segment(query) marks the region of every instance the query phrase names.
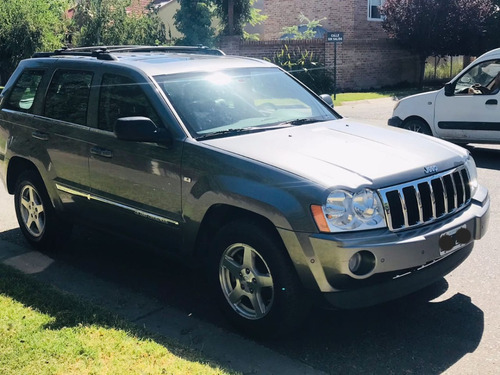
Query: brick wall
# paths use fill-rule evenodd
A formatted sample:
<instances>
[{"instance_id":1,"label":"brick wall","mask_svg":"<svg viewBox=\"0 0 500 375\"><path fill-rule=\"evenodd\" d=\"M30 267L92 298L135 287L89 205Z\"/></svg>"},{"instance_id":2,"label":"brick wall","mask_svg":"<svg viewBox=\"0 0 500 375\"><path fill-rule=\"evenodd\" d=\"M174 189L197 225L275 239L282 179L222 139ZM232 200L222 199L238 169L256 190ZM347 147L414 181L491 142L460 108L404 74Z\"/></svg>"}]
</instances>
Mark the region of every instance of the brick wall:
<instances>
[{"instance_id":1,"label":"brick wall","mask_svg":"<svg viewBox=\"0 0 500 375\"><path fill-rule=\"evenodd\" d=\"M350 40L346 39L344 43L337 43L337 87L341 90L364 90L386 86L390 86L405 82L416 83L418 78L417 71L418 65L414 56L398 48L395 43L387 39L370 40L366 39ZM270 58L287 44L290 48L299 47L303 50L312 51L325 66L333 72L334 62L334 43L329 43L322 40L272 40L256 42L249 42L243 41L237 36L222 38L219 47L228 55L237 55L261 59L265 57Z\"/></svg>"},{"instance_id":2,"label":"brick wall","mask_svg":"<svg viewBox=\"0 0 500 375\"><path fill-rule=\"evenodd\" d=\"M236 37L228 37L221 41L220 48L228 54L239 55L258 58L271 57L275 51L280 51L284 44L298 45L303 49L311 50L324 58L325 65L332 70L334 65L334 43L329 43L322 40L298 41L284 41L276 40L282 35L282 28L286 26L299 25L298 17L301 12L311 20L326 17L321 23L324 28L329 31L340 31L344 33L344 43L337 43L337 87L343 90L362 90L394 85L404 82L415 83L418 79L418 66L416 57L399 48L394 42L388 38L379 21L368 21L368 0L264 0L262 13L268 16L262 28L261 37L264 41L250 43L241 41Z\"/></svg>"}]
</instances>

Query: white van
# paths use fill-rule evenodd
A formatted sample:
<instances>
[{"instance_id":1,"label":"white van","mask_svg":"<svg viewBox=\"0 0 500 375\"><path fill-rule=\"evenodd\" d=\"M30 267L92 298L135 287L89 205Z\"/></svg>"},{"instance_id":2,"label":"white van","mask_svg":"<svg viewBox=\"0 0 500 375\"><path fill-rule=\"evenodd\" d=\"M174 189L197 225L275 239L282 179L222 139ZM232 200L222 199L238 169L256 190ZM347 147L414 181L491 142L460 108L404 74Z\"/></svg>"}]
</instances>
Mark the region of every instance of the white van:
<instances>
[{"instance_id":1,"label":"white van","mask_svg":"<svg viewBox=\"0 0 500 375\"><path fill-rule=\"evenodd\" d=\"M459 144L474 143L500 143L500 48L489 51L475 60L440 90L410 96L399 101L394 108L393 117L388 120L389 125L427 134Z\"/></svg>"}]
</instances>

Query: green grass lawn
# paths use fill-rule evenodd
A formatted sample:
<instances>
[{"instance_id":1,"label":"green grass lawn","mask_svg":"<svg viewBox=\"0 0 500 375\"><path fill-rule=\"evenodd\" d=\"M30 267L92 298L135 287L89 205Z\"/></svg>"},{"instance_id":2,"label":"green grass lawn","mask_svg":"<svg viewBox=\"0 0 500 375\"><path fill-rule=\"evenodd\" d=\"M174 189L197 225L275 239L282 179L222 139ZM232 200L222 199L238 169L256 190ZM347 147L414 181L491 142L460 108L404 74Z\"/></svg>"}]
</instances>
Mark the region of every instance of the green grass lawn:
<instances>
[{"instance_id":1,"label":"green grass lawn","mask_svg":"<svg viewBox=\"0 0 500 375\"><path fill-rule=\"evenodd\" d=\"M423 92L416 89L396 89L394 90L385 90L369 92L358 92L340 93L336 95L336 99L334 101L334 106L341 106L345 102L363 100L384 98L387 97L395 97L398 99L421 92ZM422 91L427 91L436 88L426 88ZM333 94L332 97L333 100Z\"/></svg>"},{"instance_id":2,"label":"green grass lawn","mask_svg":"<svg viewBox=\"0 0 500 375\"><path fill-rule=\"evenodd\" d=\"M93 374L99 375L112 374L235 374L203 358L199 354L163 337L157 337L130 323L125 321L114 315L88 303L55 289L0 263L0 374L18 375Z\"/></svg>"}]
</instances>

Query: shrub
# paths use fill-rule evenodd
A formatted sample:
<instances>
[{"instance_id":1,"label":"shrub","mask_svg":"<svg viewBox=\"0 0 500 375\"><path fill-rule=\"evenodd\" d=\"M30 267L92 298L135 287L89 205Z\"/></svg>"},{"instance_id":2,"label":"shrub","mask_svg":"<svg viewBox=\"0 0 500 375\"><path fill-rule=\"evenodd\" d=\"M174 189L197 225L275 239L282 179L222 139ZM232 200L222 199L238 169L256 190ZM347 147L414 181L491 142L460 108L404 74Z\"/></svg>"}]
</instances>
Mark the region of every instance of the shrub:
<instances>
[{"instance_id":1,"label":"shrub","mask_svg":"<svg viewBox=\"0 0 500 375\"><path fill-rule=\"evenodd\" d=\"M271 62L289 72L317 94L333 93L333 79L331 73L312 51L303 50L298 46L292 49L288 45L284 45L280 51L275 52L271 59L265 57L264 59Z\"/></svg>"}]
</instances>

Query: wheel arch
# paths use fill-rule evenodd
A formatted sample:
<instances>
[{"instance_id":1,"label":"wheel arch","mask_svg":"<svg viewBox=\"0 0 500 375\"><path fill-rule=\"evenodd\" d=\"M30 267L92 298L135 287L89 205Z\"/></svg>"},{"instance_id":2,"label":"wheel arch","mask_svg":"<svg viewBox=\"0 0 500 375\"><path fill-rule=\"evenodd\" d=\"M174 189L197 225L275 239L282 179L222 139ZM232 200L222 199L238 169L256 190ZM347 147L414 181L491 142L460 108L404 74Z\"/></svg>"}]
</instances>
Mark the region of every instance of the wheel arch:
<instances>
[{"instance_id":1,"label":"wheel arch","mask_svg":"<svg viewBox=\"0 0 500 375\"><path fill-rule=\"evenodd\" d=\"M266 217L254 212L237 207L224 204L218 204L209 208L204 217L199 227L198 233L195 244L194 255L198 258L205 260L210 252L210 245L218 230L218 229L231 222L237 220L247 220L255 223L281 244L286 251L284 243L276 228L272 222Z\"/></svg>"},{"instance_id":2,"label":"wheel arch","mask_svg":"<svg viewBox=\"0 0 500 375\"><path fill-rule=\"evenodd\" d=\"M19 176L24 172L28 170L33 170L38 174L40 178L42 178L35 164L29 160L21 157L15 157L11 158L8 166L7 173L7 189L10 195L14 193Z\"/></svg>"},{"instance_id":3,"label":"wheel arch","mask_svg":"<svg viewBox=\"0 0 500 375\"><path fill-rule=\"evenodd\" d=\"M10 159L7 170L6 182L7 190L10 194L14 194L16 188L16 184L21 174L25 172L30 170L36 173L40 179L43 183L46 190L48 194L53 207L55 208L62 209L61 203L54 189L51 190L51 185L47 184L47 181L43 177L39 169L34 162L28 159L19 156L15 156Z\"/></svg>"}]
</instances>

